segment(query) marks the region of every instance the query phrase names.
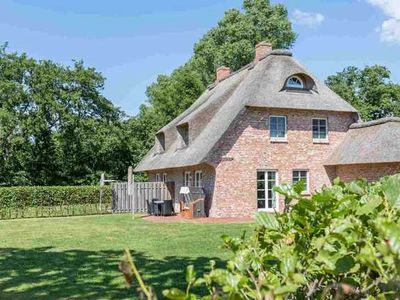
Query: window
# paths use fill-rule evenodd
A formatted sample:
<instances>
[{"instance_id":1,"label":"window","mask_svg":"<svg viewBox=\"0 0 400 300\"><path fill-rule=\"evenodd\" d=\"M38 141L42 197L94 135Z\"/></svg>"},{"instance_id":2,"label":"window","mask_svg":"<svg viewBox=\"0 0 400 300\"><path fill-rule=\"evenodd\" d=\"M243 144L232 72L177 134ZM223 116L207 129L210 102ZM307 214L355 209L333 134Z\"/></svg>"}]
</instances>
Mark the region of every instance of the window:
<instances>
[{"instance_id":1,"label":"window","mask_svg":"<svg viewBox=\"0 0 400 300\"><path fill-rule=\"evenodd\" d=\"M271 171L257 171L257 208L260 210L269 210L271 211L278 210L278 203L276 194L273 190L273 187L277 185L277 171L269 170Z\"/></svg>"},{"instance_id":2,"label":"window","mask_svg":"<svg viewBox=\"0 0 400 300\"><path fill-rule=\"evenodd\" d=\"M181 144L180 148L184 148L188 146L189 144L189 125L190 124L187 123L177 126L177 130L180 135Z\"/></svg>"},{"instance_id":3,"label":"window","mask_svg":"<svg viewBox=\"0 0 400 300\"><path fill-rule=\"evenodd\" d=\"M184 186L192 186L192 175L190 171L188 171L184 173Z\"/></svg>"},{"instance_id":4,"label":"window","mask_svg":"<svg viewBox=\"0 0 400 300\"><path fill-rule=\"evenodd\" d=\"M293 184L294 184L302 180L304 181L304 192L307 193L309 192L309 186L308 171L306 170L293 170L293 178L292 180Z\"/></svg>"},{"instance_id":5,"label":"window","mask_svg":"<svg viewBox=\"0 0 400 300\"><path fill-rule=\"evenodd\" d=\"M203 176L202 171L196 171L195 174L195 187L202 187L202 178Z\"/></svg>"},{"instance_id":6,"label":"window","mask_svg":"<svg viewBox=\"0 0 400 300\"><path fill-rule=\"evenodd\" d=\"M269 121L270 138L273 140L286 140L287 126L287 118L284 116L270 116Z\"/></svg>"},{"instance_id":7,"label":"window","mask_svg":"<svg viewBox=\"0 0 400 300\"><path fill-rule=\"evenodd\" d=\"M286 85L288 88L303 89L304 87L303 81L297 76L292 76L287 80L287 84Z\"/></svg>"},{"instance_id":8,"label":"window","mask_svg":"<svg viewBox=\"0 0 400 300\"><path fill-rule=\"evenodd\" d=\"M161 181L166 182L167 182L167 173L163 173L163 180Z\"/></svg>"},{"instance_id":9,"label":"window","mask_svg":"<svg viewBox=\"0 0 400 300\"><path fill-rule=\"evenodd\" d=\"M161 182L161 177L160 173L157 173L156 176L156 182Z\"/></svg>"},{"instance_id":10,"label":"window","mask_svg":"<svg viewBox=\"0 0 400 300\"><path fill-rule=\"evenodd\" d=\"M157 152L160 153L164 152L165 150L165 134L162 132L156 134L156 138Z\"/></svg>"},{"instance_id":11,"label":"window","mask_svg":"<svg viewBox=\"0 0 400 300\"><path fill-rule=\"evenodd\" d=\"M323 118L314 118L316 119L312 119L312 124L313 140L317 140L317 141L321 140L326 141L328 137L327 119Z\"/></svg>"}]
</instances>

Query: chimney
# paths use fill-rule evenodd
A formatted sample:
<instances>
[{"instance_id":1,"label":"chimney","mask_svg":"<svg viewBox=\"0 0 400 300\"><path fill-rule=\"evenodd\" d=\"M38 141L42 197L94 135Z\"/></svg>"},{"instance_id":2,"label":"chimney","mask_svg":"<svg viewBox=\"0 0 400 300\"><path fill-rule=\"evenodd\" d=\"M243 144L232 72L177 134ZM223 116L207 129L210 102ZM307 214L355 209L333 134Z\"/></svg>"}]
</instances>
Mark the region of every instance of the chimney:
<instances>
[{"instance_id":1,"label":"chimney","mask_svg":"<svg viewBox=\"0 0 400 300\"><path fill-rule=\"evenodd\" d=\"M229 67L222 66L218 68L217 67L216 74L216 83L222 80L230 75L231 71Z\"/></svg>"},{"instance_id":2,"label":"chimney","mask_svg":"<svg viewBox=\"0 0 400 300\"><path fill-rule=\"evenodd\" d=\"M255 54L254 63L256 63L268 53L272 51L272 44L265 41L258 43L255 47Z\"/></svg>"}]
</instances>

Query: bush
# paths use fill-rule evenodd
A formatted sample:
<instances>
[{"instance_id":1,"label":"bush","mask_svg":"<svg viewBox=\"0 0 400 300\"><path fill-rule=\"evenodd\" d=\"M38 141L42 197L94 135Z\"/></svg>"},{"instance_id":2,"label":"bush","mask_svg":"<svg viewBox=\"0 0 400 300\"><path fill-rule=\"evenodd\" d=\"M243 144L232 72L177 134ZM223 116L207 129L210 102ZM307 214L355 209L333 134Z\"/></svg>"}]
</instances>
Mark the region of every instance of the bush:
<instances>
[{"instance_id":1,"label":"bush","mask_svg":"<svg viewBox=\"0 0 400 300\"><path fill-rule=\"evenodd\" d=\"M384 178L373 185L361 180L346 184L336 180L333 186L324 188L309 199L301 197L302 182L292 187L284 184L275 190L286 197L286 209L283 214L256 213L258 227L249 239L224 237L225 245L235 254L224 269L215 268L211 261L210 265L211 271L199 279L192 266L188 266L186 279L188 283L187 290L183 291L175 288L163 291L164 297L170 299L199 299L203 296L207 299L367 299L400 299L400 175ZM193 292L192 287L202 288L203 294Z\"/></svg>"},{"instance_id":2,"label":"bush","mask_svg":"<svg viewBox=\"0 0 400 300\"><path fill-rule=\"evenodd\" d=\"M4 187L0 188L0 218L30 217L84 214L93 213L98 213L110 207L112 200L112 193L110 185L102 188L103 192L102 201L103 205L102 210L98 209L100 196L100 186L20 186L18 187Z\"/></svg>"}]
</instances>

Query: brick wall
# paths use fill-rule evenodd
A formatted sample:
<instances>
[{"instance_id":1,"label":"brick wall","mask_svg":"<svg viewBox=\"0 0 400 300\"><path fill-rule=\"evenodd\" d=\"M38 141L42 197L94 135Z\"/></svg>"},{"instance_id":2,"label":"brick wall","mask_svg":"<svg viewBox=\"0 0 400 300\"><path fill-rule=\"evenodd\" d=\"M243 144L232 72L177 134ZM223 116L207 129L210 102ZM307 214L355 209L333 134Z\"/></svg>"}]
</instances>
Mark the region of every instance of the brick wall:
<instances>
[{"instance_id":1,"label":"brick wall","mask_svg":"<svg viewBox=\"0 0 400 300\"><path fill-rule=\"evenodd\" d=\"M215 187L212 207L209 216L218 217L252 216L257 209L256 200L257 189L256 184L256 170L277 170L279 183L292 183L292 170L297 169L309 170L309 177L310 191L320 188L323 184L329 185L333 174L323 168L323 163L338 144L342 141L350 124L354 122L354 116L349 113L316 112L311 111L272 109L262 109L248 108L243 111L216 146L209 159L215 167ZM286 115L288 124L287 142L271 142L269 136L268 121L269 115ZM312 134L312 118L328 118L329 142L323 144L313 143ZM283 210L283 200L280 196L280 210Z\"/></svg>"},{"instance_id":2,"label":"brick wall","mask_svg":"<svg viewBox=\"0 0 400 300\"><path fill-rule=\"evenodd\" d=\"M381 163L377 164L360 164L337 166L336 169L336 175L344 181L350 181L355 180L360 178L364 178L371 182L376 181L383 176L389 175L393 175L399 173L400 173L400 163Z\"/></svg>"},{"instance_id":3,"label":"brick wall","mask_svg":"<svg viewBox=\"0 0 400 300\"><path fill-rule=\"evenodd\" d=\"M166 169L157 171L148 172L149 181L156 181L156 174L158 173L162 176L163 173L167 173L167 181L175 181L175 211L179 213L179 201L183 199L183 196L179 194L180 190L184 183L184 172L189 170L192 174L192 181L194 185L194 181L195 171L201 170L203 172L203 176L202 183L206 197L205 202L206 213L208 214L209 209L212 205L213 193L214 189L215 177L215 170L212 166L205 164L183 168Z\"/></svg>"}]
</instances>

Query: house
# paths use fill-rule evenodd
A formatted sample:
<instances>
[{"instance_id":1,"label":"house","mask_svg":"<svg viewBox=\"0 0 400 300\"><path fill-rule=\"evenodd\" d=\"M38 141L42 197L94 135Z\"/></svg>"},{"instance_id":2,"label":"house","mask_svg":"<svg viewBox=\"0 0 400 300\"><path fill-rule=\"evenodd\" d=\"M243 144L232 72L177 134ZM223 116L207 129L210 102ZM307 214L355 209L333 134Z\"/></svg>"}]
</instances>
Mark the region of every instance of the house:
<instances>
[{"instance_id":1,"label":"house","mask_svg":"<svg viewBox=\"0 0 400 300\"><path fill-rule=\"evenodd\" d=\"M182 186L202 187L205 193L207 215L214 217L228 217L251 216L256 210L283 211L284 201L271 190L276 185L304 180L306 184L304 194L308 195L313 191L331 183L338 175L347 180L364 176L372 180L382 175L400 172L400 121L394 118L361 124L357 110L318 80L291 56L289 50L272 50L271 44L263 42L256 46L254 62L232 73L228 67L217 68L216 80L190 107L156 134L154 146L134 170L148 173L150 181L174 181L177 196Z\"/></svg>"}]
</instances>

